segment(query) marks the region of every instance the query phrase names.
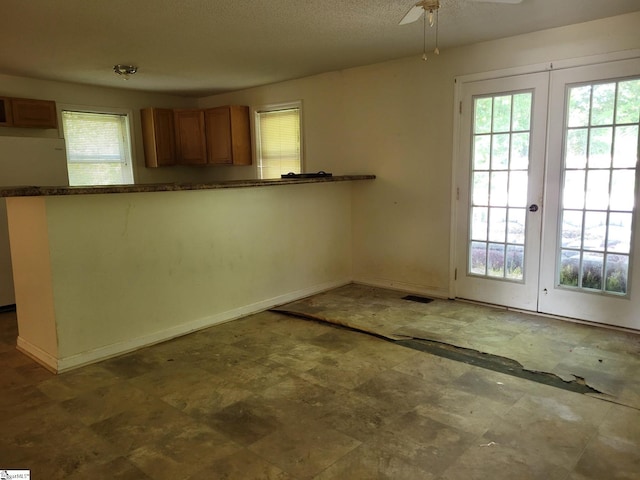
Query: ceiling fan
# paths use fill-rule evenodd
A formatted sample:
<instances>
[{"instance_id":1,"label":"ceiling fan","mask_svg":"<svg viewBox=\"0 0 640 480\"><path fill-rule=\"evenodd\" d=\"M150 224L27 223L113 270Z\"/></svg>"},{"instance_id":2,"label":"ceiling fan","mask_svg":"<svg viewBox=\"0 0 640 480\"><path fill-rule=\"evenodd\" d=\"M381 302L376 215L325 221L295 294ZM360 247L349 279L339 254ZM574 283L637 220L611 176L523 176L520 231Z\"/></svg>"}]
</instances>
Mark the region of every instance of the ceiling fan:
<instances>
[{"instance_id":1,"label":"ceiling fan","mask_svg":"<svg viewBox=\"0 0 640 480\"><path fill-rule=\"evenodd\" d=\"M424 13L428 14L436 12L440 7L440 0L422 0L411 7L411 8L399 23L401 25L416 22ZM468 1L478 3L490 3L513 4L517 4L522 3L523 0L466 0Z\"/></svg>"},{"instance_id":2,"label":"ceiling fan","mask_svg":"<svg viewBox=\"0 0 640 480\"><path fill-rule=\"evenodd\" d=\"M436 24L436 46L434 52L437 56L439 54L438 41L437 19L440 6L440 0L421 0L413 6L409 10L399 23L399 25L403 25L415 22L424 16L425 25L424 34L424 45L423 60L427 60L426 49L426 27L427 21L432 28ZM523 0L466 0L470 2L483 3L516 4L522 3Z\"/></svg>"}]
</instances>

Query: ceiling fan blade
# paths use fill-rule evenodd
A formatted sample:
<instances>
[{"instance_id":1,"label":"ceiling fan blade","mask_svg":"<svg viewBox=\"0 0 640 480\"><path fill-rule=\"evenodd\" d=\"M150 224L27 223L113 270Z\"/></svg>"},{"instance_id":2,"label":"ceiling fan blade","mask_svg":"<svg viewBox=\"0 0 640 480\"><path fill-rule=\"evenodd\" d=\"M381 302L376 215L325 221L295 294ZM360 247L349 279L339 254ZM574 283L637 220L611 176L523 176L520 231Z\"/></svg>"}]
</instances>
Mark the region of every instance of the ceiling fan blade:
<instances>
[{"instance_id":1,"label":"ceiling fan blade","mask_svg":"<svg viewBox=\"0 0 640 480\"><path fill-rule=\"evenodd\" d=\"M512 4L517 4L522 3L523 0L468 0L472 2L483 3L493 3Z\"/></svg>"},{"instance_id":2,"label":"ceiling fan blade","mask_svg":"<svg viewBox=\"0 0 640 480\"><path fill-rule=\"evenodd\" d=\"M403 25L407 24L412 23L420 19L425 12L424 8L420 5L416 5L411 8L399 23L399 25Z\"/></svg>"}]
</instances>

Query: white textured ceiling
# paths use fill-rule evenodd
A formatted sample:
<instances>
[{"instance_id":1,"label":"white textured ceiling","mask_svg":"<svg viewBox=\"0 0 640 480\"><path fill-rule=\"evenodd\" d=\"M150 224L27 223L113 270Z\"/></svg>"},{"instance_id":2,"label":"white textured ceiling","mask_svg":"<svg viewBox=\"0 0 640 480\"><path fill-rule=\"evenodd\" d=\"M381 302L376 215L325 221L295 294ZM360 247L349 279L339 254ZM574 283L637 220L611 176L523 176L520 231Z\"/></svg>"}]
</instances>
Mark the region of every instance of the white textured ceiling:
<instances>
[{"instance_id":1,"label":"white textured ceiling","mask_svg":"<svg viewBox=\"0 0 640 480\"><path fill-rule=\"evenodd\" d=\"M422 22L401 26L397 24L417 0L0 0L0 18L2 22L2 40L0 44L0 73L97 85L199 96L271 83L318 73L420 54L422 50ZM443 56L449 47L576 23L640 10L640 0L523 0L521 4L476 3L471 0L440 0L440 45ZM111 71L115 63L135 64L140 68L138 73L126 83Z\"/></svg>"}]
</instances>

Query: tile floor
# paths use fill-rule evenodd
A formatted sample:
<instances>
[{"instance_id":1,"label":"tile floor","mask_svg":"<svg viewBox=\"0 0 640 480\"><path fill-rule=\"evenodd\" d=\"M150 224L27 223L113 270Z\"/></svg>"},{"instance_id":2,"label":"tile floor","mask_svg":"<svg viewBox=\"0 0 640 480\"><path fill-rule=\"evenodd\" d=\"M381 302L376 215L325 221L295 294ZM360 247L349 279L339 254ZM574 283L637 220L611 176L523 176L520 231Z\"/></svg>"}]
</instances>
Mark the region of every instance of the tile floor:
<instances>
[{"instance_id":1,"label":"tile floor","mask_svg":"<svg viewBox=\"0 0 640 480\"><path fill-rule=\"evenodd\" d=\"M126 479L350 479L529 480L640 479L640 410L585 395L570 392L405 348L366 334L272 312L264 312L54 377L15 349L16 327L15 313L0 314L0 469L31 469L32 478L65 479L121 478ZM601 330L601 342L616 341L617 333ZM563 323L554 324L554 336L562 339ZM628 373L629 381L638 381L638 370ZM528 322L527 317L506 322Z\"/></svg>"},{"instance_id":2,"label":"tile floor","mask_svg":"<svg viewBox=\"0 0 640 480\"><path fill-rule=\"evenodd\" d=\"M278 311L288 312L373 333L388 339L425 339L514 360L527 370L535 372L546 372L557 376L565 382L578 380L603 393L600 397L614 402L640 409L640 332L632 333L569 322L468 303L436 299L427 304L404 300L405 293L355 284L342 287L278 307Z\"/></svg>"}]
</instances>

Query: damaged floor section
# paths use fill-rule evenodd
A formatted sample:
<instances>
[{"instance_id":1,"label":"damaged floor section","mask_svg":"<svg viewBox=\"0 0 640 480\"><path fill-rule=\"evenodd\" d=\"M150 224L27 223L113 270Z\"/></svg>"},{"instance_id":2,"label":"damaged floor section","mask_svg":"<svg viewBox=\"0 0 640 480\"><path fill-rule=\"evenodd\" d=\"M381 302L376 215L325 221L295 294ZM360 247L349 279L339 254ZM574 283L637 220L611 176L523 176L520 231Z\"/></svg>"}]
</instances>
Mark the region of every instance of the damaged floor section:
<instances>
[{"instance_id":1,"label":"damaged floor section","mask_svg":"<svg viewBox=\"0 0 640 480\"><path fill-rule=\"evenodd\" d=\"M462 302L446 300L423 301L423 297L407 296L395 291L353 284L278 307L274 311L329 323L374 335L394 343L440 356L567 390L586 394L640 410L640 380L637 374L640 370L640 335Z\"/></svg>"},{"instance_id":2,"label":"damaged floor section","mask_svg":"<svg viewBox=\"0 0 640 480\"><path fill-rule=\"evenodd\" d=\"M0 468L31 470L31 478L78 480L110 478L144 480L264 479L269 480L573 480L637 479L640 468L640 410L585 395L574 393L455 360L429 354L356 330L267 310L58 375L52 374L16 349L17 325L16 312L0 313L0 425ZM354 287L335 291L310 307L318 317L330 302L333 316L369 324L374 320L393 331L390 320L404 311L416 324L424 323L426 307L437 307L442 325L449 314L438 301L424 304L399 299L395 293ZM479 310L463 305L450 320L454 327L466 319L465 328L480 337ZM521 346L533 326L513 320L511 341ZM490 356L433 342L433 346L460 355ZM633 348L615 335L607 335L609 346ZM605 342L598 332L582 335L582 342ZM351 291L357 298L351 303L335 296ZM536 332L551 339L554 332L536 327ZM638 375L627 373L621 391ZM459 307L455 302L443 302L450 307Z\"/></svg>"}]
</instances>

